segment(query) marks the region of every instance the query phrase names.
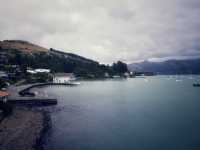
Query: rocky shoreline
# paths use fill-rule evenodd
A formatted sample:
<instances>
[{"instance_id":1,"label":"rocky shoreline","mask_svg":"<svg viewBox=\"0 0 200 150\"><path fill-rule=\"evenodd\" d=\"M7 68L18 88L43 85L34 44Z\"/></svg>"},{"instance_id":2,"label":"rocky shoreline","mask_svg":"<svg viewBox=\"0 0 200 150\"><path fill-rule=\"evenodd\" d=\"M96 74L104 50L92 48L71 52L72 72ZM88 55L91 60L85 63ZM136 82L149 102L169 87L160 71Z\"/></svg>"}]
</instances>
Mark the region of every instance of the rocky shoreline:
<instances>
[{"instance_id":1,"label":"rocky shoreline","mask_svg":"<svg viewBox=\"0 0 200 150\"><path fill-rule=\"evenodd\" d=\"M4 119L0 122L0 149L3 150L14 150L12 149L19 150L44 150L44 149L45 139L44 141L45 134L49 129L51 126L51 119L49 113L43 109L39 109L23 107L15 107L12 114Z\"/></svg>"}]
</instances>

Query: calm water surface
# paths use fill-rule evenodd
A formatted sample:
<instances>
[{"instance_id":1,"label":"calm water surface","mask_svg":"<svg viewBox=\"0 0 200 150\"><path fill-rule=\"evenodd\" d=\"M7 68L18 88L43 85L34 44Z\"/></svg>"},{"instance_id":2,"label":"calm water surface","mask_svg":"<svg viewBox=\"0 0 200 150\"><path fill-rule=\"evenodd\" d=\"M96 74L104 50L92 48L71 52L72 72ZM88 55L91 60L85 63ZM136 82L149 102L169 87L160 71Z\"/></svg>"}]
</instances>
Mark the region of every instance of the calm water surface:
<instances>
[{"instance_id":1,"label":"calm water surface","mask_svg":"<svg viewBox=\"0 0 200 150\"><path fill-rule=\"evenodd\" d=\"M163 76L158 76L156 77L138 78L123 80L88 81L83 81L78 87L66 87L62 86L58 87L49 87L45 89L46 92L57 97L59 101L56 107L56 111L52 113L52 128L49 134L49 138L47 144L47 149L52 150L200 150L200 88L192 86L193 82L200 79L200 76L175 76L171 77Z\"/></svg>"}]
</instances>

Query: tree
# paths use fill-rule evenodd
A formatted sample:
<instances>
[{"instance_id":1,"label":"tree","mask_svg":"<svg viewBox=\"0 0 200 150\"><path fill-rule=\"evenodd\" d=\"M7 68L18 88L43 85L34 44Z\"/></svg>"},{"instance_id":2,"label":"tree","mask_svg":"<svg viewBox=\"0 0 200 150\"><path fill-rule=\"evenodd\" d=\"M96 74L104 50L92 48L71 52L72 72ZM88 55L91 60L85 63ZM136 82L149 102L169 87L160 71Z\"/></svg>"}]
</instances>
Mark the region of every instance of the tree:
<instances>
[{"instance_id":1,"label":"tree","mask_svg":"<svg viewBox=\"0 0 200 150\"><path fill-rule=\"evenodd\" d=\"M128 72L128 69L127 64L120 61L116 62L118 63L113 63L112 67L114 74L119 74L120 75L126 73L124 72Z\"/></svg>"},{"instance_id":2,"label":"tree","mask_svg":"<svg viewBox=\"0 0 200 150\"><path fill-rule=\"evenodd\" d=\"M0 78L0 89L5 88L7 86L6 81Z\"/></svg>"}]
</instances>

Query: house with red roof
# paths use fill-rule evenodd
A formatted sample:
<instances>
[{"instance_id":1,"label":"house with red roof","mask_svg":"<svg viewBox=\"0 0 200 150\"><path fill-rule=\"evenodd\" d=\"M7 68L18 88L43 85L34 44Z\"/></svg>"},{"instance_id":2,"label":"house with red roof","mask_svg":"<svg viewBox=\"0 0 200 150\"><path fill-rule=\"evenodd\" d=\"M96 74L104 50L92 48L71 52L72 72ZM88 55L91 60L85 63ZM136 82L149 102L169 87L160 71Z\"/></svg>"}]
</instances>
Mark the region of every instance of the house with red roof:
<instances>
[{"instance_id":1,"label":"house with red roof","mask_svg":"<svg viewBox=\"0 0 200 150\"><path fill-rule=\"evenodd\" d=\"M7 99L9 95L9 93L4 91L0 91L0 101L3 102L7 102Z\"/></svg>"}]
</instances>

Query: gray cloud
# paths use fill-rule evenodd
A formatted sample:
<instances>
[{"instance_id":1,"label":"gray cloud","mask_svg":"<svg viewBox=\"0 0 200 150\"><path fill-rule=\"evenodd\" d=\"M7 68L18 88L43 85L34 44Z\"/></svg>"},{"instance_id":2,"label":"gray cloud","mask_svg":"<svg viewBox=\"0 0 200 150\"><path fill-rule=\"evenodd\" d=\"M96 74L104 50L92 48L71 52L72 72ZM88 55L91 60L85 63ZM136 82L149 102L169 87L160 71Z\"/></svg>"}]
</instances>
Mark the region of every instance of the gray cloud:
<instances>
[{"instance_id":1,"label":"gray cloud","mask_svg":"<svg viewBox=\"0 0 200 150\"><path fill-rule=\"evenodd\" d=\"M146 59L169 57L185 57L200 56L200 46L199 42L200 36L199 32L200 22L199 18L200 14L200 1L198 0L139 0L76 0L28 0L1 0L0 11L0 40L9 39L18 39L27 40L39 44L48 48L53 47L64 51L76 53L99 61L105 63L110 63L114 61L121 60L129 62Z\"/></svg>"}]
</instances>

